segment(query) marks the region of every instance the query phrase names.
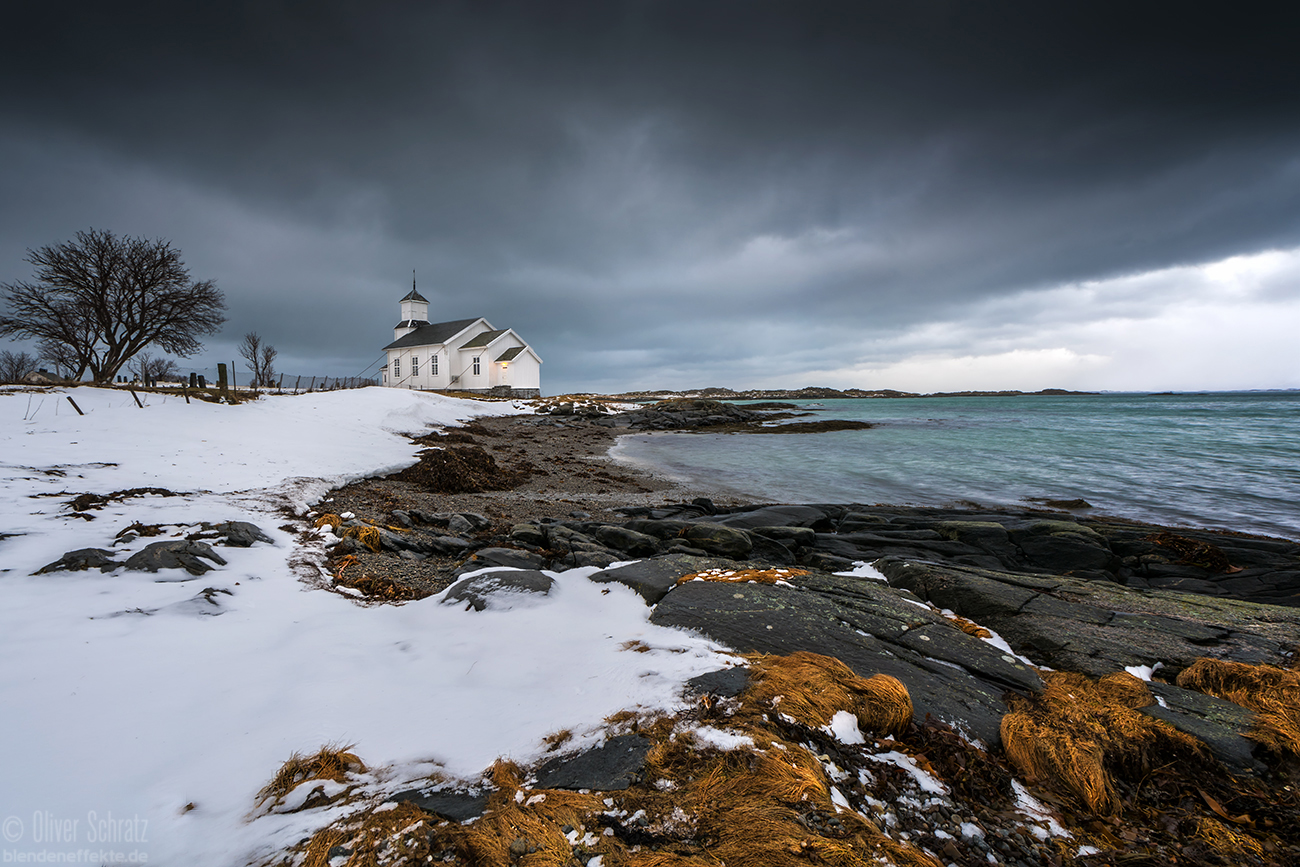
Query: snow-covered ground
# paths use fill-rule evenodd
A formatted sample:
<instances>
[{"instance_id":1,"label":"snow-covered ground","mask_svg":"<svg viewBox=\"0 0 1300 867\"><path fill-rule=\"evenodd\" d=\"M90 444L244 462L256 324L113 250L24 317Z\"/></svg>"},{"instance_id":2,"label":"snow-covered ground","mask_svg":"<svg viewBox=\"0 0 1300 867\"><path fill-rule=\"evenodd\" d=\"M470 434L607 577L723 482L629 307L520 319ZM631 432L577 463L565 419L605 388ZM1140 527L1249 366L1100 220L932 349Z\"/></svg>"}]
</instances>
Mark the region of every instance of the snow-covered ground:
<instances>
[{"instance_id":1,"label":"snow-covered ground","mask_svg":"<svg viewBox=\"0 0 1300 867\"><path fill-rule=\"evenodd\" d=\"M298 841L322 814L250 817L258 791L292 752L311 753L324 744L349 744L370 766L389 768L388 788L438 769L453 776L474 777L500 755L526 761L543 752L542 737L565 728L595 739L603 717L623 708L674 706L683 680L724 663L723 648L693 636L651 625L641 598L620 585L593 585L583 569L559 574L552 594L510 608L473 612L430 598L400 606L365 607L303 583L288 564L303 551L285 530L285 506L299 511L339 484L413 464L418 448L400 434L517 408L380 388L280 397L230 407L145 394L142 410L127 392L77 387L66 392L0 390L0 641L0 723L7 754L0 766L0 856L6 862L234 865ZM168 525L181 535L199 522L252 521L275 541L250 548L218 547L228 564L195 579L186 572L33 572L71 549L112 548L116 534L134 522ZM92 522L68 515L72 495L162 487L182 496L144 496L109 503ZM218 588L220 608L193 600L206 588ZM170 534L117 547L118 559ZM635 640L653 648L642 654L621 649ZM69 393L86 414L80 417L65 398Z\"/></svg>"}]
</instances>

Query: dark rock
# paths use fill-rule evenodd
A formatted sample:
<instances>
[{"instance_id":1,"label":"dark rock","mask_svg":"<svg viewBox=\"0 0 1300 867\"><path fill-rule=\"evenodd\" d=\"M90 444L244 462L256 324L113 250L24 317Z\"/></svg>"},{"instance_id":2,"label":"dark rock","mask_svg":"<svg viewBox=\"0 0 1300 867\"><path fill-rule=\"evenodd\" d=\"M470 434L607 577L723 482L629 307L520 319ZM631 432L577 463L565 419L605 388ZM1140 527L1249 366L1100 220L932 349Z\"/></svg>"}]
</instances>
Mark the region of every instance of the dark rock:
<instances>
[{"instance_id":1,"label":"dark rock","mask_svg":"<svg viewBox=\"0 0 1300 867\"><path fill-rule=\"evenodd\" d=\"M555 580L539 571L513 569L496 571L463 579L449 588L443 600L444 604L467 603L476 611L483 611L492 599L513 594L531 594L548 595Z\"/></svg>"},{"instance_id":2,"label":"dark rock","mask_svg":"<svg viewBox=\"0 0 1300 867\"><path fill-rule=\"evenodd\" d=\"M691 695L699 695L710 694L722 697L736 697L745 691L749 684L749 669L743 666L737 666L709 672L690 679L686 682L686 694Z\"/></svg>"},{"instance_id":3,"label":"dark rock","mask_svg":"<svg viewBox=\"0 0 1300 867\"><path fill-rule=\"evenodd\" d=\"M478 550L455 571L456 576L487 567L502 566L518 569L539 569L545 566L545 559L539 555L527 551L509 548L490 547Z\"/></svg>"},{"instance_id":4,"label":"dark rock","mask_svg":"<svg viewBox=\"0 0 1300 867\"><path fill-rule=\"evenodd\" d=\"M33 574L37 575L60 571L81 571L97 567L102 572L109 572L123 564L112 559L115 552L109 550L93 548L85 548L66 553L58 560L42 567Z\"/></svg>"},{"instance_id":5,"label":"dark rock","mask_svg":"<svg viewBox=\"0 0 1300 867\"><path fill-rule=\"evenodd\" d=\"M457 536L436 534L427 532L423 532L413 536L410 542L414 549L424 553L438 553L452 555L462 554L468 549L473 547L475 543Z\"/></svg>"},{"instance_id":6,"label":"dark rock","mask_svg":"<svg viewBox=\"0 0 1300 867\"><path fill-rule=\"evenodd\" d=\"M990 668L1010 667L992 647L956 629L932 611L903 601L902 595L879 582L823 575L792 579L804 590L759 584L736 585L717 582L690 582L677 587L660 602L650 620L656 624L696 630L737 650L781 654L807 650L839 658L862 677L881 672L896 677L908 687L918 719L929 713L990 744L998 743L1000 720L1007 710L1001 698L1010 684L983 680L966 668L929 662L926 658L980 660ZM922 624L942 625L925 644L924 654L898 642L908 631Z\"/></svg>"},{"instance_id":7,"label":"dark rock","mask_svg":"<svg viewBox=\"0 0 1300 867\"><path fill-rule=\"evenodd\" d=\"M156 572L162 569L183 569L195 576L201 575L214 568L206 560L221 565L226 565L226 561L207 544L199 541L181 540L170 540L150 544L129 558L124 564L128 570Z\"/></svg>"},{"instance_id":8,"label":"dark rock","mask_svg":"<svg viewBox=\"0 0 1300 867\"><path fill-rule=\"evenodd\" d=\"M256 542L274 544L273 540L252 523L241 521L227 521L215 525L214 530L225 537L225 545L236 547L250 547Z\"/></svg>"},{"instance_id":9,"label":"dark rock","mask_svg":"<svg viewBox=\"0 0 1300 867\"><path fill-rule=\"evenodd\" d=\"M418 789L411 789L394 794L385 800L389 802L400 803L409 803L426 812L456 822L464 822L480 817L485 811L488 799L487 794L474 794L452 791L429 791Z\"/></svg>"},{"instance_id":10,"label":"dark rock","mask_svg":"<svg viewBox=\"0 0 1300 867\"><path fill-rule=\"evenodd\" d=\"M1244 736L1252 727L1255 715L1247 709L1233 703L1194 691L1158 682L1146 684L1154 696L1165 701L1166 708L1156 703L1141 709L1143 713L1169 723L1177 729L1204 741L1216 758L1235 774L1241 775L1259 773L1265 767L1253 757L1254 744Z\"/></svg>"},{"instance_id":11,"label":"dark rock","mask_svg":"<svg viewBox=\"0 0 1300 867\"><path fill-rule=\"evenodd\" d=\"M544 547L547 543L546 534L539 525L530 523L513 525L509 536L511 540L525 544Z\"/></svg>"},{"instance_id":12,"label":"dark rock","mask_svg":"<svg viewBox=\"0 0 1300 867\"><path fill-rule=\"evenodd\" d=\"M659 551L661 546L659 540L653 536L622 527L614 526L600 526L594 533L598 542L607 547L634 556L652 556Z\"/></svg>"},{"instance_id":13,"label":"dark rock","mask_svg":"<svg viewBox=\"0 0 1300 867\"><path fill-rule=\"evenodd\" d=\"M596 573L590 576L590 580L597 583L618 582L634 590L651 605L658 603L675 585L682 576L715 568L731 566L729 561L680 554L669 554Z\"/></svg>"},{"instance_id":14,"label":"dark rock","mask_svg":"<svg viewBox=\"0 0 1300 867\"><path fill-rule=\"evenodd\" d=\"M636 734L628 734L609 739L602 746L571 756L556 758L542 765L537 772L537 788L602 791L625 790L638 779L651 745L648 740Z\"/></svg>"},{"instance_id":15,"label":"dark rock","mask_svg":"<svg viewBox=\"0 0 1300 867\"><path fill-rule=\"evenodd\" d=\"M824 510L812 506L792 505L776 505L741 512L716 516L712 520L723 525L746 530L758 527L771 527L775 526L824 529L830 529L833 524Z\"/></svg>"},{"instance_id":16,"label":"dark rock","mask_svg":"<svg viewBox=\"0 0 1300 867\"><path fill-rule=\"evenodd\" d=\"M689 526L682 536L691 546L710 553L735 559L746 557L753 548L753 542L748 534L740 530L708 523L697 523Z\"/></svg>"}]
</instances>

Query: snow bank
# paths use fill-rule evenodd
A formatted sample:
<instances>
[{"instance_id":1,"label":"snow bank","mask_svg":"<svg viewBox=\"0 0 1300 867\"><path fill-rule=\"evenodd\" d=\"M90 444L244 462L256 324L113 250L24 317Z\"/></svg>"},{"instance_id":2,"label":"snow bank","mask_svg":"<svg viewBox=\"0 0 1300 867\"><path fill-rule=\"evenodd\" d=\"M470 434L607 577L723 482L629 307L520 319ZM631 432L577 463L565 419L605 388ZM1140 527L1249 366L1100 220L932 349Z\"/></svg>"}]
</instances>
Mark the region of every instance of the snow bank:
<instances>
[{"instance_id":1,"label":"snow bank","mask_svg":"<svg viewBox=\"0 0 1300 867\"><path fill-rule=\"evenodd\" d=\"M698 637L651 625L641 597L618 585L592 585L585 569L559 573L550 596L507 610L466 611L434 597L399 606L361 607L337 595L307 588L288 566L297 547L279 507L301 506L338 483L412 464L418 447L397 435L513 407L379 388L265 399L234 407L150 395L143 411L123 392L78 387L70 392L87 415L78 416L61 393L0 392L0 535L0 583L0 695L9 755L0 770L0 811L6 852L115 852L156 864L233 865L297 841L329 812L249 819L257 793L290 754L344 742L372 767L392 766L390 787L436 768L455 776L475 776L501 754L526 762L542 753L541 737L564 728L593 740L603 717L623 708L676 706L683 680L720 666L721 648ZM73 548L111 547L116 534L132 522L171 524L167 538L203 521L245 520L259 525L275 543L218 550L229 564L194 580L161 582L146 572L30 574ZM67 499L80 492L106 493L137 487L164 487L183 496L145 496L108 504L92 522L68 516ZM623 651L630 640L655 648L646 654ZM117 550L130 553L159 538L142 538Z\"/></svg>"}]
</instances>

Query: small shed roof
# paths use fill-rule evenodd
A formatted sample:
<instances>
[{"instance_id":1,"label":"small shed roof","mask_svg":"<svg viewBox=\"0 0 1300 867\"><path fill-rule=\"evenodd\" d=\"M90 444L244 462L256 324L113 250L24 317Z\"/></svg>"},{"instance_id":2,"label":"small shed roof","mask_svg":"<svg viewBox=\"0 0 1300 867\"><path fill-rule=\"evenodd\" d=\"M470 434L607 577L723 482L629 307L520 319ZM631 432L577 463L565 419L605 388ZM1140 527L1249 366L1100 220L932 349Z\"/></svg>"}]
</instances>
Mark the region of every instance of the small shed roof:
<instances>
[{"instance_id":1,"label":"small shed roof","mask_svg":"<svg viewBox=\"0 0 1300 867\"><path fill-rule=\"evenodd\" d=\"M484 332L476 336L468 342L462 345L460 349L468 349L485 347L502 335L509 329L504 329Z\"/></svg>"},{"instance_id":2,"label":"small shed roof","mask_svg":"<svg viewBox=\"0 0 1300 867\"><path fill-rule=\"evenodd\" d=\"M511 361L516 358L519 354L525 351L525 347L513 347L508 349L494 360L497 362L506 362Z\"/></svg>"}]
</instances>

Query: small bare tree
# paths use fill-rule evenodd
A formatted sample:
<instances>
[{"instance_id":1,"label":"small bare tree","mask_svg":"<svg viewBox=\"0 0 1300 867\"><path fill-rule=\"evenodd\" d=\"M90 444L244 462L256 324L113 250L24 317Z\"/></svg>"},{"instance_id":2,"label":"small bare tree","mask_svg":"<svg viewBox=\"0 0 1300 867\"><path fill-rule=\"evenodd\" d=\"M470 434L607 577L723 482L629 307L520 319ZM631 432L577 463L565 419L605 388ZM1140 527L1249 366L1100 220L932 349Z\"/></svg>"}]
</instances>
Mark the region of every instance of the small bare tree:
<instances>
[{"instance_id":1,"label":"small bare tree","mask_svg":"<svg viewBox=\"0 0 1300 867\"><path fill-rule=\"evenodd\" d=\"M128 364L128 370L143 383L163 379L174 378L177 374L177 365L174 360L161 357L155 357L146 351L138 354Z\"/></svg>"},{"instance_id":2,"label":"small bare tree","mask_svg":"<svg viewBox=\"0 0 1300 867\"><path fill-rule=\"evenodd\" d=\"M239 353L248 362L247 366L253 375L253 387L272 387L275 383L274 362L279 352L273 346L263 343L259 335L255 332L248 332L244 337L239 347Z\"/></svg>"},{"instance_id":3,"label":"small bare tree","mask_svg":"<svg viewBox=\"0 0 1300 867\"><path fill-rule=\"evenodd\" d=\"M6 350L0 352L0 382L15 383L22 381L25 377L37 369L38 359L25 352L13 352Z\"/></svg>"},{"instance_id":4,"label":"small bare tree","mask_svg":"<svg viewBox=\"0 0 1300 867\"><path fill-rule=\"evenodd\" d=\"M88 372L96 382L111 382L128 360L150 344L179 357L189 357L201 349L200 337L217 332L224 321L224 297L212 281L193 281L178 252L168 241L124 237L93 230L78 233L75 240L28 251L27 260L35 270L36 282L20 281L0 284L8 315L0 315L0 335L40 340L42 355L57 357L78 380Z\"/></svg>"}]
</instances>

